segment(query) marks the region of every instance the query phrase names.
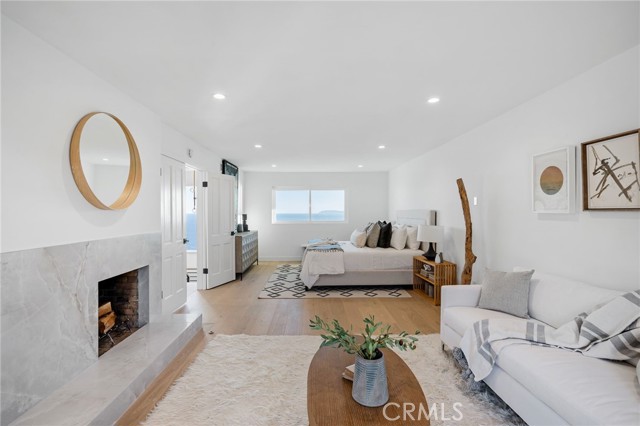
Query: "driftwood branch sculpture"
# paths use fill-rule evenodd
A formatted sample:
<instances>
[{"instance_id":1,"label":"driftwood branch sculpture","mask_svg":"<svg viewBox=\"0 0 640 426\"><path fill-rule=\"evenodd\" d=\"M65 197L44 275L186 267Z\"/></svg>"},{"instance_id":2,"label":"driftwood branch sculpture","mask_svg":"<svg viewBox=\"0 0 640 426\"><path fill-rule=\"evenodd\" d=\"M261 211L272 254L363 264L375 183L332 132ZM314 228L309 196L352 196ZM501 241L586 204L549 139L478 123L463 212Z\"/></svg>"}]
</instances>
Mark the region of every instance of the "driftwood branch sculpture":
<instances>
[{"instance_id":1,"label":"driftwood branch sculpture","mask_svg":"<svg viewBox=\"0 0 640 426\"><path fill-rule=\"evenodd\" d=\"M461 200L463 213L465 222L466 233L465 234L465 261L461 276L461 284L470 284L472 277L472 268L477 258L472 251L472 225L468 199L463 180L460 178L456 180L458 187Z\"/></svg>"}]
</instances>

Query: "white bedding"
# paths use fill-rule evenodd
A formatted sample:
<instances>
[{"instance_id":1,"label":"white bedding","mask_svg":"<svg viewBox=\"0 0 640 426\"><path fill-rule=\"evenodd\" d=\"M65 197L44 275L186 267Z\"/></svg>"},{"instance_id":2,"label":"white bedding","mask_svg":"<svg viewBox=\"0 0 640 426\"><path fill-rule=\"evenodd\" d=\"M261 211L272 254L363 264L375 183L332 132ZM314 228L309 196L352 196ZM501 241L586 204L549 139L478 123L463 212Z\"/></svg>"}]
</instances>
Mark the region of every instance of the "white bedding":
<instances>
[{"instance_id":1,"label":"white bedding","mask_svg":"<svg viewBox=\"0 0 640 426\"><path fill-rule=\"evenodd\" d=\"M357 248L348 241L340 241L339 243L344 252L333 252L325 253L317 251L306 251L303 261L300 276L307 288L311 288L321 274L341 274L345 272L387 270L413 270L413 256L424 254L422 250L415 250L407 249L399 250L392 248L371 248L367 247Z\"/></svg>"}]
</instances>

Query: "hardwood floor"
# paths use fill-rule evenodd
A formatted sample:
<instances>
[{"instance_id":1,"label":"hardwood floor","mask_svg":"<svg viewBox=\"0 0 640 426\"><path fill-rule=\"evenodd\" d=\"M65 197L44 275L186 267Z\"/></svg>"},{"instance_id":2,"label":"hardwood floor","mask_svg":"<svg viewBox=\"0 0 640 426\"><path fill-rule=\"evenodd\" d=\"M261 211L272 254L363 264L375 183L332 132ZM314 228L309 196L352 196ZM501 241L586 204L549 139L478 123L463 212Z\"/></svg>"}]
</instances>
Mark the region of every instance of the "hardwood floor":
<instances>
[{"instance_id":1,"label":"hardwood floor","mask_svg":"<svg viewBox=\"0 0 640 426\"><path fill-rule=\"evenodd\" d=\"M396 299L300 299L267 300L256 298L279 262L262 262L246 272L242 281L238 280L210 290L197 292L189 297L187 304L179 309L177 313L203 313L203 332L198 334L179 354L118 421L116 425L136 425L141 423L161 399L174 381L179 378L211 338L216 334L281 335L319 334L308 327L309 320L317 314L326 319L337 319L344 325L353 324L355 330L359 328L365 315L374 314L377 320L392 324L392 331L398 332L403 330L412 333L419 329L424 334L438 333L440 325L440 307L436 306L420 291L409 290L412 298Z\"/></svg>"}]
</instances>

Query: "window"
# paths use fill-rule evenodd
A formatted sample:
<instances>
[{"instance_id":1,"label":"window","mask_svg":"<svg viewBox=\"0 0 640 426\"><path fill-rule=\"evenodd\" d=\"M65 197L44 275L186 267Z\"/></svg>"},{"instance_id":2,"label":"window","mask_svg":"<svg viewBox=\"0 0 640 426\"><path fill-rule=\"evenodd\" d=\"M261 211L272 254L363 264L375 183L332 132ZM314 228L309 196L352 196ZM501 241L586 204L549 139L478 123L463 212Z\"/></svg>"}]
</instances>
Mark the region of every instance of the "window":
<instances>
[{"instance_id":1,"label":"window","mask_svg":"<svg viewBox=\"0 0 640 426\"><path fill-rule=\"evenodd\" d=\"M273 188L272 223L328 222L346 222L345 203L345 190L338 189L324 190L314 190L293 188L287 189Z\"/></svg>"}]
</instances>

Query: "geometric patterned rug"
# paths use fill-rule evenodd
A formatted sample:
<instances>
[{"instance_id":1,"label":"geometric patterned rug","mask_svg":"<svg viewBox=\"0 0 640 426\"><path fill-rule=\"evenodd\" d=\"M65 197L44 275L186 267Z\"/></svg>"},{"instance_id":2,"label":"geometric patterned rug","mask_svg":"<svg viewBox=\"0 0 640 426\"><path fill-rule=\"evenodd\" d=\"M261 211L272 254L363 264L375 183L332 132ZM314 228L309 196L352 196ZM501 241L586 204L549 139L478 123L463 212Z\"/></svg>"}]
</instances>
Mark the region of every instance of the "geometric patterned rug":
<instances>
[{"instance_id":1,"label":"geometric patterned rug","mask_svg":"<svg viewBox=\"0 0 640 426\"><path fill-rule=\"evenodd\" d=\"M314 298L406 298L411 297L408 292L400 288L391 286L351 286L329 287L313 287L308 291L299 276L301 269L301 264L282 264L277 266L275 271L271 276L265 285L258 298L261 299L291 299Z\"/></svg>"}]
</instances>

